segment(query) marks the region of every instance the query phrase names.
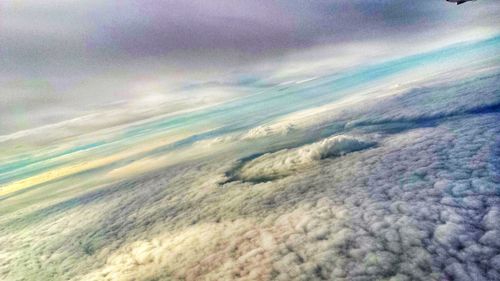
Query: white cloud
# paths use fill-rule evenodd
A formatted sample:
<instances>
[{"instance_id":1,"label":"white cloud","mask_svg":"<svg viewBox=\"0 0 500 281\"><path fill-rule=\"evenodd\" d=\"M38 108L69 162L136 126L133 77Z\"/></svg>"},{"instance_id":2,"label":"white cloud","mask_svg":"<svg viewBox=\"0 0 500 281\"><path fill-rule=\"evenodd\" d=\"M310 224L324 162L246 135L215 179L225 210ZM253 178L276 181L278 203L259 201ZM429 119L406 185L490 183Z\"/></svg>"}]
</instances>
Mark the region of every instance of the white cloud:
<instances>
[{"instance_id":1,"label":"white cloud","mask_svg":"<svg viewBox=\"0 0 500 281\"><path fill-rule=\"evenodd\" d=\"M241 168L235 172L235 178L247 181L261 181L270 180L292 174L308 167L325 158L345 155L345 154L372 146L374 143L363 139L350 136L341 135L324 139L315 143L292 149L287 149L272 153L265 154L250 161L243 164Z\"/></svg>"}]
</instances>

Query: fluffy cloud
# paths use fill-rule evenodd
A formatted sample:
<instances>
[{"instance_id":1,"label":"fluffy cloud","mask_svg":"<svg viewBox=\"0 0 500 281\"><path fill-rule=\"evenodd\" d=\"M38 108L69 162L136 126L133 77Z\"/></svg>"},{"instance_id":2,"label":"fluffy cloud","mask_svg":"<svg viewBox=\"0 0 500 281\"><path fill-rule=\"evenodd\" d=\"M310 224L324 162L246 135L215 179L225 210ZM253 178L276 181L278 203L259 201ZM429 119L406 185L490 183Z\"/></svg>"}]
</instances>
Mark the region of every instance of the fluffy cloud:
<instances>
[{"instance_id":1,"label":"fluffy cloud","mask_svg":"<svg viewBox=\"0 0 500 281\"><path fill-rule=\"evenodd\" d=\"M351 152L360 150L371 146L375 143L351 136L340 135L327 138L318 142L293 149L287 149L272 153L266 154L244 163L242 167L235 171L234 178L246 181L261 181L270 180L288 175L299 171L302 169L312 165L322 159L329 157L341 156Z\"/></svg>"}]
</instances>

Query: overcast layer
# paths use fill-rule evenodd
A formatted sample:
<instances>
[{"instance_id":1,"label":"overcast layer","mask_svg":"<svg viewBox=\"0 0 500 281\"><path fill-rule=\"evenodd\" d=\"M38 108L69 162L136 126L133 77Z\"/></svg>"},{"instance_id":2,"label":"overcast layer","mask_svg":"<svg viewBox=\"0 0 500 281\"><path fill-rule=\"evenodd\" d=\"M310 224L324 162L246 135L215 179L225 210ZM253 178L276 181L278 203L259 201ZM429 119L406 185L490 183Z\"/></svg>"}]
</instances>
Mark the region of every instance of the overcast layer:
<instances>
[{"instance_id":1,"label":"overcast layer","mask_svg":"<svg viewBox=\"0 0 500 281\"><path fill-rule=\"evenodd\" d=\"M419 1L324 0L318 1L168 1L146 0L104 1L14 1L6 0L0 6L0 85L2 92L0 103L0 135L11 133L85 115L105 106L112 106L117 102L170 97L186 84L211 81L234 84L246 79L256 79L302 68L295 65L302 60L313 65L315 61L330 60L330 67L352 65L364 58L395 56L416 52L432 46L481 37L497 32L499 6L492 0L483 0L473 5L455 6L444 1L423 0ZM189 94L181 97L189 99Z\"/></svg>"}]
</instances>

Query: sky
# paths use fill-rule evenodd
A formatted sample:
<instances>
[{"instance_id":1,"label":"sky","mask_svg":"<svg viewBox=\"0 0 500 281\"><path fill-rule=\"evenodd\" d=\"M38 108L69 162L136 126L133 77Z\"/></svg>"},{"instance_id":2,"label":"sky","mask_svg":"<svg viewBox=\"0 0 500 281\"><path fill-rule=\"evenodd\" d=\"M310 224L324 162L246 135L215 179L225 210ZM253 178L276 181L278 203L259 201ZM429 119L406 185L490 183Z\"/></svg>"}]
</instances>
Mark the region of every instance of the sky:
<instances>
[{"instance_id":1,"label":"sky","mask_svg":"<svg viewBox=\"0 0 500 281\"><path fill-rule=\"evenodd\" d=\"M211 85L214 92L223 92L238 96L233 86L273 78L267 83L280 83L292 76L314 76L324 71L326 64L331 69L348 67L371 59L401 56L455 42L485 37L498 32L498 7L493 0L483 0L475 5L454 5L445 1L425 0L408 2L400 0L390 1L355 0L283 1L161 1L157 0L93 1L55 0L51 1L7 0L0 3L0 85L2 92L0 103L0 135L6 135L87 115L125 103L135 108L155 103L182 99L197 100L198 96L182 90L193 85ZM219 101L215 94L204 98L202 102L193 102L196 106Z\"/></svg>"}]
</instances>

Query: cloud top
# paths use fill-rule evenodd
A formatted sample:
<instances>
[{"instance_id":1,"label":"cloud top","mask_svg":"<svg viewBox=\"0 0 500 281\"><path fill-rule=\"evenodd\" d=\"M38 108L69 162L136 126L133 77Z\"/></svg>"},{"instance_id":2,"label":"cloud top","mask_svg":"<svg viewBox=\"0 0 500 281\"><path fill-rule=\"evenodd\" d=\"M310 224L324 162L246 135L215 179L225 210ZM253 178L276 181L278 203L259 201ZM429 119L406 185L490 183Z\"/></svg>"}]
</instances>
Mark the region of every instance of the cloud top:
<instances>
[{"instance_id":1,"label":"cloud top","mask_svg":"<svg viewBox=\"0 0 500 281\"><path fill-rule=\"evenodd\" d=\"M292 149L286 149L271 153L265 154L247 162L235 173L235 177L244 181L249 181L254 182L270 180L278 178L292 174L308 167L325 158L341 156L349 153L367 148L374 145L374 143L358 137L343 135L329 137L317 142Z\"/></svg>"}]
</instances>

